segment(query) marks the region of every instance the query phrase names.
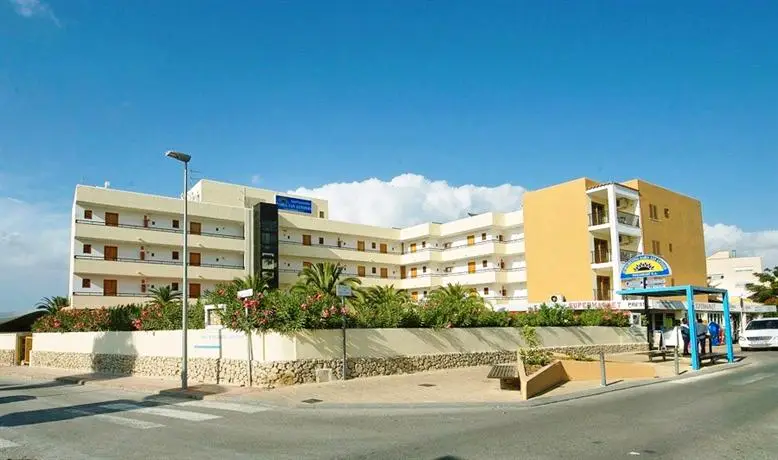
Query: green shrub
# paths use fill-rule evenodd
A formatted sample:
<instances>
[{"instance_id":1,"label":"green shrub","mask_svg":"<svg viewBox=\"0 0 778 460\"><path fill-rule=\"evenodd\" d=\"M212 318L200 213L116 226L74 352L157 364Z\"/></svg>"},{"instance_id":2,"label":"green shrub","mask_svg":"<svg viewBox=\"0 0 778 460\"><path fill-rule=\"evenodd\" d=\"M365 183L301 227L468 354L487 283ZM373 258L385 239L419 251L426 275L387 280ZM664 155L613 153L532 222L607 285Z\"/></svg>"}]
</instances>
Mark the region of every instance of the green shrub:
<instances>
[{"instance_id":1,"label":"green shrub","mask_svg":"<svg viewBox=\"0 0 778 460\"><path fill-rule=\"evenodd\" d=\"M548 350L541 348L542 344L535 328L531 326L523 326L520 330L520 334L526 345L526 346L519 349L520 356L525 366L545 366L551 363L553 359L553 354Z\"/></svg>"}]
</instances>

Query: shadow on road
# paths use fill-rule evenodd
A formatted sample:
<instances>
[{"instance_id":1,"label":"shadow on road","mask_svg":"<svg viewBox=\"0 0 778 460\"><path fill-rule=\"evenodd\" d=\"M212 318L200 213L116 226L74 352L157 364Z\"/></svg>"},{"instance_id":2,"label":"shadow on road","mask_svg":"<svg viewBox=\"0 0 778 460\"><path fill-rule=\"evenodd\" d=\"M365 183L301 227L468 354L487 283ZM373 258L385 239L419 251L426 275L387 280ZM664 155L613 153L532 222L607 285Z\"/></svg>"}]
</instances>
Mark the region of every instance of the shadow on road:
<instances>
[{"instance_id":1,"label":"shadow on road","mask_svg":"<svg viewBox=\"0 0 778 460\"><path fill-rule=\"evenodd\" d=\"M14 396L10 396L0 397L0 404L10 403L23 401L27 401L32 400L37 398L35 396L27 395L12 395Z\"/></svg>"}]
</instances>

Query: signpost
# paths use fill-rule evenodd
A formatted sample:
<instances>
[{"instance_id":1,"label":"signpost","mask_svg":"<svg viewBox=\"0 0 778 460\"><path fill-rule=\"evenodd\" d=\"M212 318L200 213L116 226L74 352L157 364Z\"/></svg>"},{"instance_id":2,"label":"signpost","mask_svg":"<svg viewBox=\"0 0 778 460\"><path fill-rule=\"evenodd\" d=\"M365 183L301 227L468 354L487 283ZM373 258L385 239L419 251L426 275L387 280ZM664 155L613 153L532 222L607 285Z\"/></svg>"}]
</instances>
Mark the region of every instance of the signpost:
<instances>
[{"instance_id":1,"label":"signpost","mask_svg":"<svg viewBox=\"0 0 778 460\"><path fill-rule=\"evenodd\" d=\"M352 288L349 286L340 284L336 286L336 295L341 298L342 335L342 349L343 353L342 374L342 379L345 381L347 377L347 352L346 329L345 300L346 297L350 297L353 295Z\"/></svg>"},{"instance_id":2,"label":"signpost","mask_svg":"<svg viewBox=\"0 0 778 460\"><path fill-rule=\"evenodd\" d=\"M672 274L669 264L662 258L658 256L650 254L639 254L626 261L622 268L620 277L622 282L632 288L642 287L644 289L648 287L657 287L666 285L665 278ZM644 314L647 320L647 341L649 346L649 350L653 349L652 336L653 333L649 316L649 307L648 296L644 296ZM640 282L640 286L632 286L628 284Z\"/></svg>"}]
</instances>

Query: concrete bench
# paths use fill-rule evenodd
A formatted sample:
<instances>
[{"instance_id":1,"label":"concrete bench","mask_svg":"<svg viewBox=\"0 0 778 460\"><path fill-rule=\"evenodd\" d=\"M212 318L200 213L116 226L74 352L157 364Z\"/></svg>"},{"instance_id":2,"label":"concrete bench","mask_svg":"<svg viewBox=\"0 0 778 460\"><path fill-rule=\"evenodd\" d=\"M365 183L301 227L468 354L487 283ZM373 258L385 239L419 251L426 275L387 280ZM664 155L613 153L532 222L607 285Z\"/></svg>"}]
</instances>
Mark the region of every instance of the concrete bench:
<instances>
[{"instance_id":1,"label":"concrete bench","mask_svg":"<svg viewBox=\"0 0 778 460\"><path fill-rule=\"evenodd\" d=\"M647 356L648 356L650 362L653 362L654 357L662 357L662 361L666 361L667 359L667 355L672 355L672 351L665 349L662 349L658 350L652 350L647 352Z\"/></svg>"},{"instance_id":2,"label":"concrete bench","mask_svg":"<svg viewBox=\"0 0 778 460\"><path fill-rule=\"evenodd\" d=\"M716 361L720 359L726 358L728 356L724 353L707 353L699 355L699 358L701 363L705 360L709 360L711 364L716 364Z\"/></svg>"},{"instance_id":3,"label":"concrete bench","mask_svg":"<svg viewBox=\"0 0 778 460\"><path fill-rule=\"evenodd\" d=\"M498 364L493 366L487 376L487 378L500 380L500 389L509 390L520 390L520 380L518 376L518 368L516 364Z\"/></svg>"}]
</instances>

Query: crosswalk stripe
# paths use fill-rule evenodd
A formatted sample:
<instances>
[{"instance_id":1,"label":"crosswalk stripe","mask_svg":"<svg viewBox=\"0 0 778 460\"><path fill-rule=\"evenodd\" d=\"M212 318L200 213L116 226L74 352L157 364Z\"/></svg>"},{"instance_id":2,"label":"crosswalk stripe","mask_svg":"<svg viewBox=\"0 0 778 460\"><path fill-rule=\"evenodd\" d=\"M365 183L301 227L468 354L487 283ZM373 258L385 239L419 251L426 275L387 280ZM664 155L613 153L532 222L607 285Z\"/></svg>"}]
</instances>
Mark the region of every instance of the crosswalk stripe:
<instances>
[{"instance_id":1,"label":"crosswalk stripe","mask_svg":"<svg viewBox=\"0 0 778 460\"><path fill-rule=\"evenodd\" d=\"M20 446L16 443L5 439L0 438L0 449L2 449Z\"/></svg>"},{"instance_id":2,"label":"crosswalk stripe","mask_svg":"<svg viewBox=\"0 0 778 460\"><path fill-rule=\"evenodd\" d=\"M269 410L269 408L256 405L243 404L219 401L194 400L192 401L181 402L173 404L176 406L180 406L211 409L247 413L256 413Z\"/></svg>"},{"instance_id":3,"label":"crosswalk stripe","mask_svg":"<svg viewBox=\"0 0 778 460\"><path fill-rule=\"evenodd\" d=\"M159 428L166 426L161 424L157 423L134 419L108 414L103 414L91 411L72 409L68 409L67 412L87 416L94 417L102 421L106 421L112 423L123 426L141 429Z\"/></svg>"},{"instance_id":4,"label":"crosswalk stripe","mask_svg":"<svg viewBox=\"0 0 778 460\"><path fill-rule=\"evenodd\" d=\"M192 421L201 421L221 418L221 416L201 413L178 410L160 407L149 407L123 403L115 403L113 404L101 405L100 407L111 410L124 411L154 415Z\"/></svg>"}]
</instances>

